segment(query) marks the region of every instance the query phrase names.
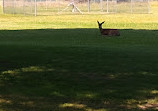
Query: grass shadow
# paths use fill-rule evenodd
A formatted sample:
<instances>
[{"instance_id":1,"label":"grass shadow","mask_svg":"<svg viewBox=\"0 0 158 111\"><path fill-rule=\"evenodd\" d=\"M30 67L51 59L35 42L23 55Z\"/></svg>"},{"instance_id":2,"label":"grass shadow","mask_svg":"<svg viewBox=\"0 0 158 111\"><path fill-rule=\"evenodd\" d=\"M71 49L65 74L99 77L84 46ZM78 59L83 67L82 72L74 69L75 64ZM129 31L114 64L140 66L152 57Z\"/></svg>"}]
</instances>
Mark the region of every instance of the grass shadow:
<instances>
[{"instance_id":1,"label":"grass shadow","mask_svg":"<svg viewBox=\"0 0 158 111\"><path fill-rule=\"evenodd\" d=\"M39 30L0 30L0 48L1 52L0 57L0 110L5 111L73 111L129 111L140 111L157 110L158 94L158 89L157 84L158 78L157 71L158 62L157 58L158 54L157 47L157 30L120 30L122 36L115 38L107 38L100 36L98 29L43 29Z\"/></svg>"}]
</instances>

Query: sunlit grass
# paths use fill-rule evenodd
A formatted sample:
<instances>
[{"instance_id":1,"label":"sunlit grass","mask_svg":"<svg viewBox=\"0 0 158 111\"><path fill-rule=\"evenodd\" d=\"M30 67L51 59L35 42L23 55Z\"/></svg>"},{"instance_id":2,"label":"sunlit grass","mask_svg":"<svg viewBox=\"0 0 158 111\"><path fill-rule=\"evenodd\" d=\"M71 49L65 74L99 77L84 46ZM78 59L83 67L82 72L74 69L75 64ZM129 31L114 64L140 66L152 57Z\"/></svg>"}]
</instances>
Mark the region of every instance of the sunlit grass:
<instances>
[{"instance_id":1,"label":"sunlit grass","mask_svg":"<svg viewBox=\"0 0 158 111\"><path fill-rule=\"evenodd\" d=\"M11 101L10 100L6 100L2 98L0 98L0 104L11 104ZM1 96L0 95L0 97L1 97ZM1 109L0 108L0 110L1 110Z\"/></svg>"},{"instance_id":2,"label":"sunlit grass","mask_svg":"<svg viewBox=\"0 0 158 111\"><path fill-rule=\"evenodd\" d=\"M35 66L31 66L29 67L18 69L13 70L3 71L2 74L17 74L25 72L41 72L52 71L55 69L48 69L44 67Z\"/></svg>"},{"instance_id":3,"label":"sunlit grass","mask_svg":"<svg viewBox=\"0 0 158 111\"><path fill-rule=\"evenodd\" d=\"M79 108L85 108L86 106L82 104L69 103L65 103L58 106L60 107L64 107L62 108L69 107L73 107L81 109Z\"/></svg>"},{"instance_id":4,"label":"sunlit grass","mask_svg":"<svg viewBox=\"0 0 158 111\"><path fill-rule=\"evenodd\" d=\"M101 21L105 21L104 27L110 28L129 29L157 29L158 25L158 15L155 7L153 7L151 11L151 14L105 14L97 15L97 16L92 14L92 15L87 14L85 15L64 15L44 16L39 16L35 17L29 16L17 15L11 16L13 15L0 15L1 16L0 20L1 26L0 24L0 29L7 29L11 30L22 29L39 29L44 28L42 29L51 28L55 29L68 28L97 28L97 24L96 22L97 20Z\"/></svg>"},{"instance_id":5,"label":"sunlit grass","mask_svg":"<svg viewBox=\"0 0 158 111\"><path fill-rule=\"evenodd\" d=\"M83 104L71 103L63 103L65 104L60 104L59 107L64 108L68 108L66 109L70 108L74 108L79 110L90 111L109 111L105 109L92 109Z\"/></svg>"}]
</instances>

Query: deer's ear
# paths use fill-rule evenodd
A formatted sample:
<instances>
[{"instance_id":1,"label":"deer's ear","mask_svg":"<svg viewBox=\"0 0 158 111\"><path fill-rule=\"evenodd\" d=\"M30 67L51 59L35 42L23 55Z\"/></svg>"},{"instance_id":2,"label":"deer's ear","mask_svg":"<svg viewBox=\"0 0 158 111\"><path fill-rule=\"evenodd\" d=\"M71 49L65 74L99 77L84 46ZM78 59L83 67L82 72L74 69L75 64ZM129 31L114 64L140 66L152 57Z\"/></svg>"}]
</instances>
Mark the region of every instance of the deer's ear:
<instances>
[{"instance_id":1,"label":"deer's ear","mask_svg":"<svg viewBox=\"0 0 158 111\"><path fill-rule=\"evenodd\" d=\"M104 21L100 24L102 24L106 21Z\"/></svg>"},{"instance_id":2,"label":"deer's ear","mask_svg":"<svg viewBox=\"0 0 158 111\"><path fill-rule=\"evenodd\" d=\"M96 22L99 24L99 21Z\"/></svg>"}]
</instances>

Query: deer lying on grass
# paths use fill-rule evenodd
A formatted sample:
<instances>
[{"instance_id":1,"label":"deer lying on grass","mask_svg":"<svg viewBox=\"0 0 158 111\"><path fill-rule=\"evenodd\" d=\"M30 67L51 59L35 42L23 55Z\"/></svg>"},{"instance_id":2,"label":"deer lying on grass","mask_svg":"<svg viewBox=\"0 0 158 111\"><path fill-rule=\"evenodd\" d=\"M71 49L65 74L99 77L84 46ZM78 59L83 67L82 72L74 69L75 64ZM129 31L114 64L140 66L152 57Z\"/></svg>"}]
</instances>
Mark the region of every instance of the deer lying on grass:
<instances>
[{"instance_id":1,"label":"deer lying on grass","mask_svg":"<svg viewBox=\"0 0 158 111\"><path fill-rule=\"evenodd\" d=\"M103 30L102 25L105 21L101 23L100 24L98 20L97 23L98 21L98 25L100 30L101 35L112 36L120 36L119 30L117 29L104 29Z\"/></svg>"}]
</instances>

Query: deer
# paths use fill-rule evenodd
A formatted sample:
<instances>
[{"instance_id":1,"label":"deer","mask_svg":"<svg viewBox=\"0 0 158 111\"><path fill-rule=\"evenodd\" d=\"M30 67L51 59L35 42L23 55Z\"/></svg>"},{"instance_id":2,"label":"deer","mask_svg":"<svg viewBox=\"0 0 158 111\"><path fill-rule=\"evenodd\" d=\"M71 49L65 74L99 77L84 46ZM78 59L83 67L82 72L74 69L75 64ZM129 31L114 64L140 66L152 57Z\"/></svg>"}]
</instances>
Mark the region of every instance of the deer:
<instances>
[{"instance_id":1,"label":"deer","mask_svg":"<svg viewBox=\"0 0 158 111\"><path fill-rule=\"evenodd\" d=\"M120 36L119 30L117 29L104 29L103 30L102 25L105 21L101 23L98 22L100 21L97 21L98 23L99 28L101 35L110 36Z\"/></svg>"}]
</instances>

